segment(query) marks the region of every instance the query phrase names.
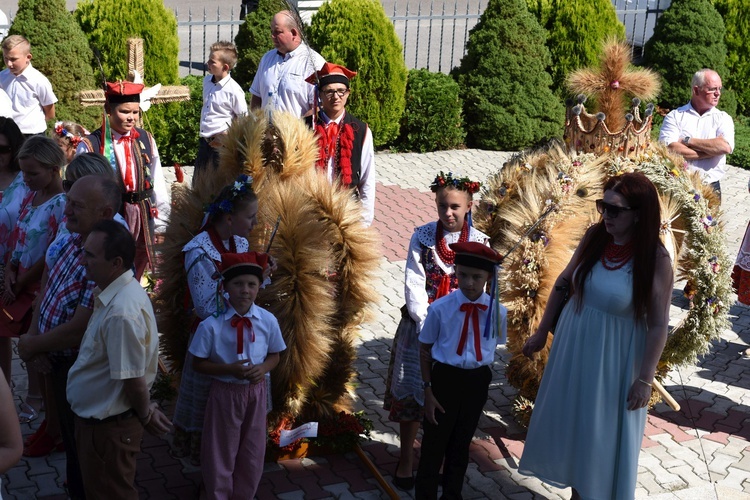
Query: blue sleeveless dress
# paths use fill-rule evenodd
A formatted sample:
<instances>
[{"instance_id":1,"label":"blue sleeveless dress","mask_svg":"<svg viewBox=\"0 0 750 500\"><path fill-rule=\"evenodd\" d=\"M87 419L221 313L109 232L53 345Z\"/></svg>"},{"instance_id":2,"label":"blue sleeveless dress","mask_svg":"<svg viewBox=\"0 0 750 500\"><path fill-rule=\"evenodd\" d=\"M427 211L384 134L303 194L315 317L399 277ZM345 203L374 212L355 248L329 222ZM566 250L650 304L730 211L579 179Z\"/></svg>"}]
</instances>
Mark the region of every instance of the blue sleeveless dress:
<instances>
[{"instance_id":1,"label":"blue sleeveless dress","mask_svg":"<svg viewBox=\"0 0 750 500\"><path fill-rule=\"evenodd\" d=\"M645 319L636 323L633 316L632 285L632 264L628 263L621 270L609 271L598 261L586 281L582 307L578 312L575 297L566 304L559 320L551 350L535 404L519 469L522 474L533 475L556 487L574 487L584 499L629 500L634 498L639 454L647 415L646 408L633 411L627 410L627 398L631 385L638 377L645 346L646 330Z\"/></svg>"}]
</instances>

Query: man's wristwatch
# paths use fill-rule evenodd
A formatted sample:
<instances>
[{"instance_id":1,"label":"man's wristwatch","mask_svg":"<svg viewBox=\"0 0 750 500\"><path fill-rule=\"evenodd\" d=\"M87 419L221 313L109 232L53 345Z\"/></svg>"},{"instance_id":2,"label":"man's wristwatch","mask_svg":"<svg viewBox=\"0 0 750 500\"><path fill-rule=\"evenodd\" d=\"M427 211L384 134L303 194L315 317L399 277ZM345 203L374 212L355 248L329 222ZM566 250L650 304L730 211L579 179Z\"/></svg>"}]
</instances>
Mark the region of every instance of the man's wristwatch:
<instances>
[{"instance_id":1,"label":"man's wristwatch","mask_svg":"<svg viewBox=\"0 0 750 500\"><path fill-rule=\"evenodd\" d=\"M427 382L423 381L422 384L423 389L426 389L431 387L431 382Z\"/></svg>"},{"instance_id":2,"label":"man's wristwatch","mask_svg":"<svg viewBox=\"0 0 750 500\"><path fill-rule=\"evenodd\" d=\"M690 136L687 136L682 139L682 143L687 146L691 138Z\"/></svg>"}]
</instances>

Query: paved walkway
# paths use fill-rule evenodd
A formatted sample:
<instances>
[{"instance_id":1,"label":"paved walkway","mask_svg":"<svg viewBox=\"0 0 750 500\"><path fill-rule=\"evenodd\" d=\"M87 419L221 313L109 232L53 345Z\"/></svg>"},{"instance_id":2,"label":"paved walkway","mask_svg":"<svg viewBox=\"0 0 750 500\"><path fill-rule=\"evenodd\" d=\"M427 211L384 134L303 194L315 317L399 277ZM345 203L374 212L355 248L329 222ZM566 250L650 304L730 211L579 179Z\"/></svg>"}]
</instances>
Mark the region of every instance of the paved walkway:
<instances>
[{"instance_id":1,"label":"paved walkway","mask_svg":"<svg viewBox=\"0 0 750 500\"><path fill-rule=\"evenodd\" d=\"M742 355L750 343L750 308L736 304L731 310L732 330L727 330L696 366L673 372L665 384L684 409L677 414L662 403L650 411L639 464L637 498L662 499L750 499L750 360ZM357 409L365 410L376 426L372 441L362 447L388 481L392 477L397 461L397 426L389 421L382 405L389 351L403 299L403 269L408 241L414 226L435 219L433 197L427 186L438 170L450 170L482 179L500 167L509 154L474 150L464 150L425 154L378 154L378 181L375 226L382 239L383 258L373 284L382 296L373 321L364 328L358 350ZM495 364L488 404L471 448L471 460L464 489L464 498L556 499L569 497L569 493L516 473L523 447L524 431L512 418L510 408L515 391L506 381L502 371L508 354L502 348ZM388 498L359 458L354 453L343 456L315 457L267 465L258 494L259 499ZM137 481L144 499L197 498L200 470L170 456L168 441L147 436L140 455ZM54 453L46 458L24 459L3 478L2 493L5 499L63 499L64 453ZM729 251L735 255L749 217L750 197L747 188L748 173L732 167L722 184ZM25 395L26 378L17 359L13 375L17 399ZM674 323L688 304L677 295L670 314ZM23 425L24 434L29 435L38 424Z\"/></svg>"}]
</instances>

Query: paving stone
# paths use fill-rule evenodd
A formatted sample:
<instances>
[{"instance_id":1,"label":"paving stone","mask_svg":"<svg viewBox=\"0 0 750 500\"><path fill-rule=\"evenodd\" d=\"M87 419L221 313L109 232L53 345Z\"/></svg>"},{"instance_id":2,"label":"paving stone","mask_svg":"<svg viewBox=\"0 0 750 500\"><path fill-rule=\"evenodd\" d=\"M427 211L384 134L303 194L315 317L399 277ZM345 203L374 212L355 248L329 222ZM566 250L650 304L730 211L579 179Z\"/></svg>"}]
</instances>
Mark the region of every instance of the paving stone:
<instances>
[{"instance_id":1,"label":"paving stone","mask_svg":"<svg viewBox=\"0 0 750 500\"><path fill-rule=\"evenodd\" d=\"M750 307L736 304L731 307L732 329L727 329L695 366L682 367L669 373L664 385L680 402L684 410L676 413L659 403L650 414L640 458L636 498L673 500L749 498L750 451L750 360L740 357L750 341ZM434 198L428 186L438 170L468 173L482 181L505 161L510 154L475 150L461 150L426 154L378 154L378 203L375 226L381 233L383 255L372 286L382 296L368 323L363 326L357 352L358 379L356 408L364 410L376 427L372 443L363 447L383 475L390 478L398 456L398 425L390 421L381 406L390 347L403 303L403 273L407 243L415 226L434 219ZM498 349L489 400L471 449L475 459L470 465L464 490L466 498L512 498L549 499L570 498L569 490L558 489L516 472L526 432L510 416L510 405L517 391L504 380L504 368L509 356L504 348ZM292 462L266 465L258 493L258 499L339 498L385 498L385 494L355 454L338 457L312 457ZM146 498L193 498L200 480L200 470L170 456L167 442L146 435L139 458L137 482ZM23 460L3 478L3 498L38 498L43 485L53 497L59 496L64 454L46 459ZM730 166L724 187L727 206L750 206L746 173ZM729 255L737 251L747 220L747 214L740 211L728 211L727 227ZM688 304L679 291L682 284L677 283L670 312L671 325L685 316ZM19 403L26 390L26 379L18 359L14 359L15 398ZM39 422L21 427L25 435L31 434ZM403 493L401 498L412 498L412 493ZM710 475L703 457L711 464ZM408 208L402 201L409 196Z\"/></svg>"}]
</instances>

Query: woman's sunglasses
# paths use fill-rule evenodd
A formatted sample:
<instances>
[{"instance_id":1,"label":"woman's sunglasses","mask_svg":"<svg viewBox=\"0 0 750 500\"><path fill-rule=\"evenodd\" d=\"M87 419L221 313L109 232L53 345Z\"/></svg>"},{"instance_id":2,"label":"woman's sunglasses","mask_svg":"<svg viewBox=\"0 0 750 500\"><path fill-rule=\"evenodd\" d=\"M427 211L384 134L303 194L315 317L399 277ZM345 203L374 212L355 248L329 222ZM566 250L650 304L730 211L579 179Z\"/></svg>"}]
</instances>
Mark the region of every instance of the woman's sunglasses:
<instances>
[{"instance_id":1,"label":"woman's sunglasses","mask_svg":"<svg viewBox=\"0 0 750 500\"><path fill-rule=\"evenodd\" d=\"M595 200L597 212L602 215L606 212L609 217L613 219L618 217L619 213L622 211L626 211L637 210L633 207L622 207L610 204L605 202L601 199Z\"/></svg>"}]
</instances>

